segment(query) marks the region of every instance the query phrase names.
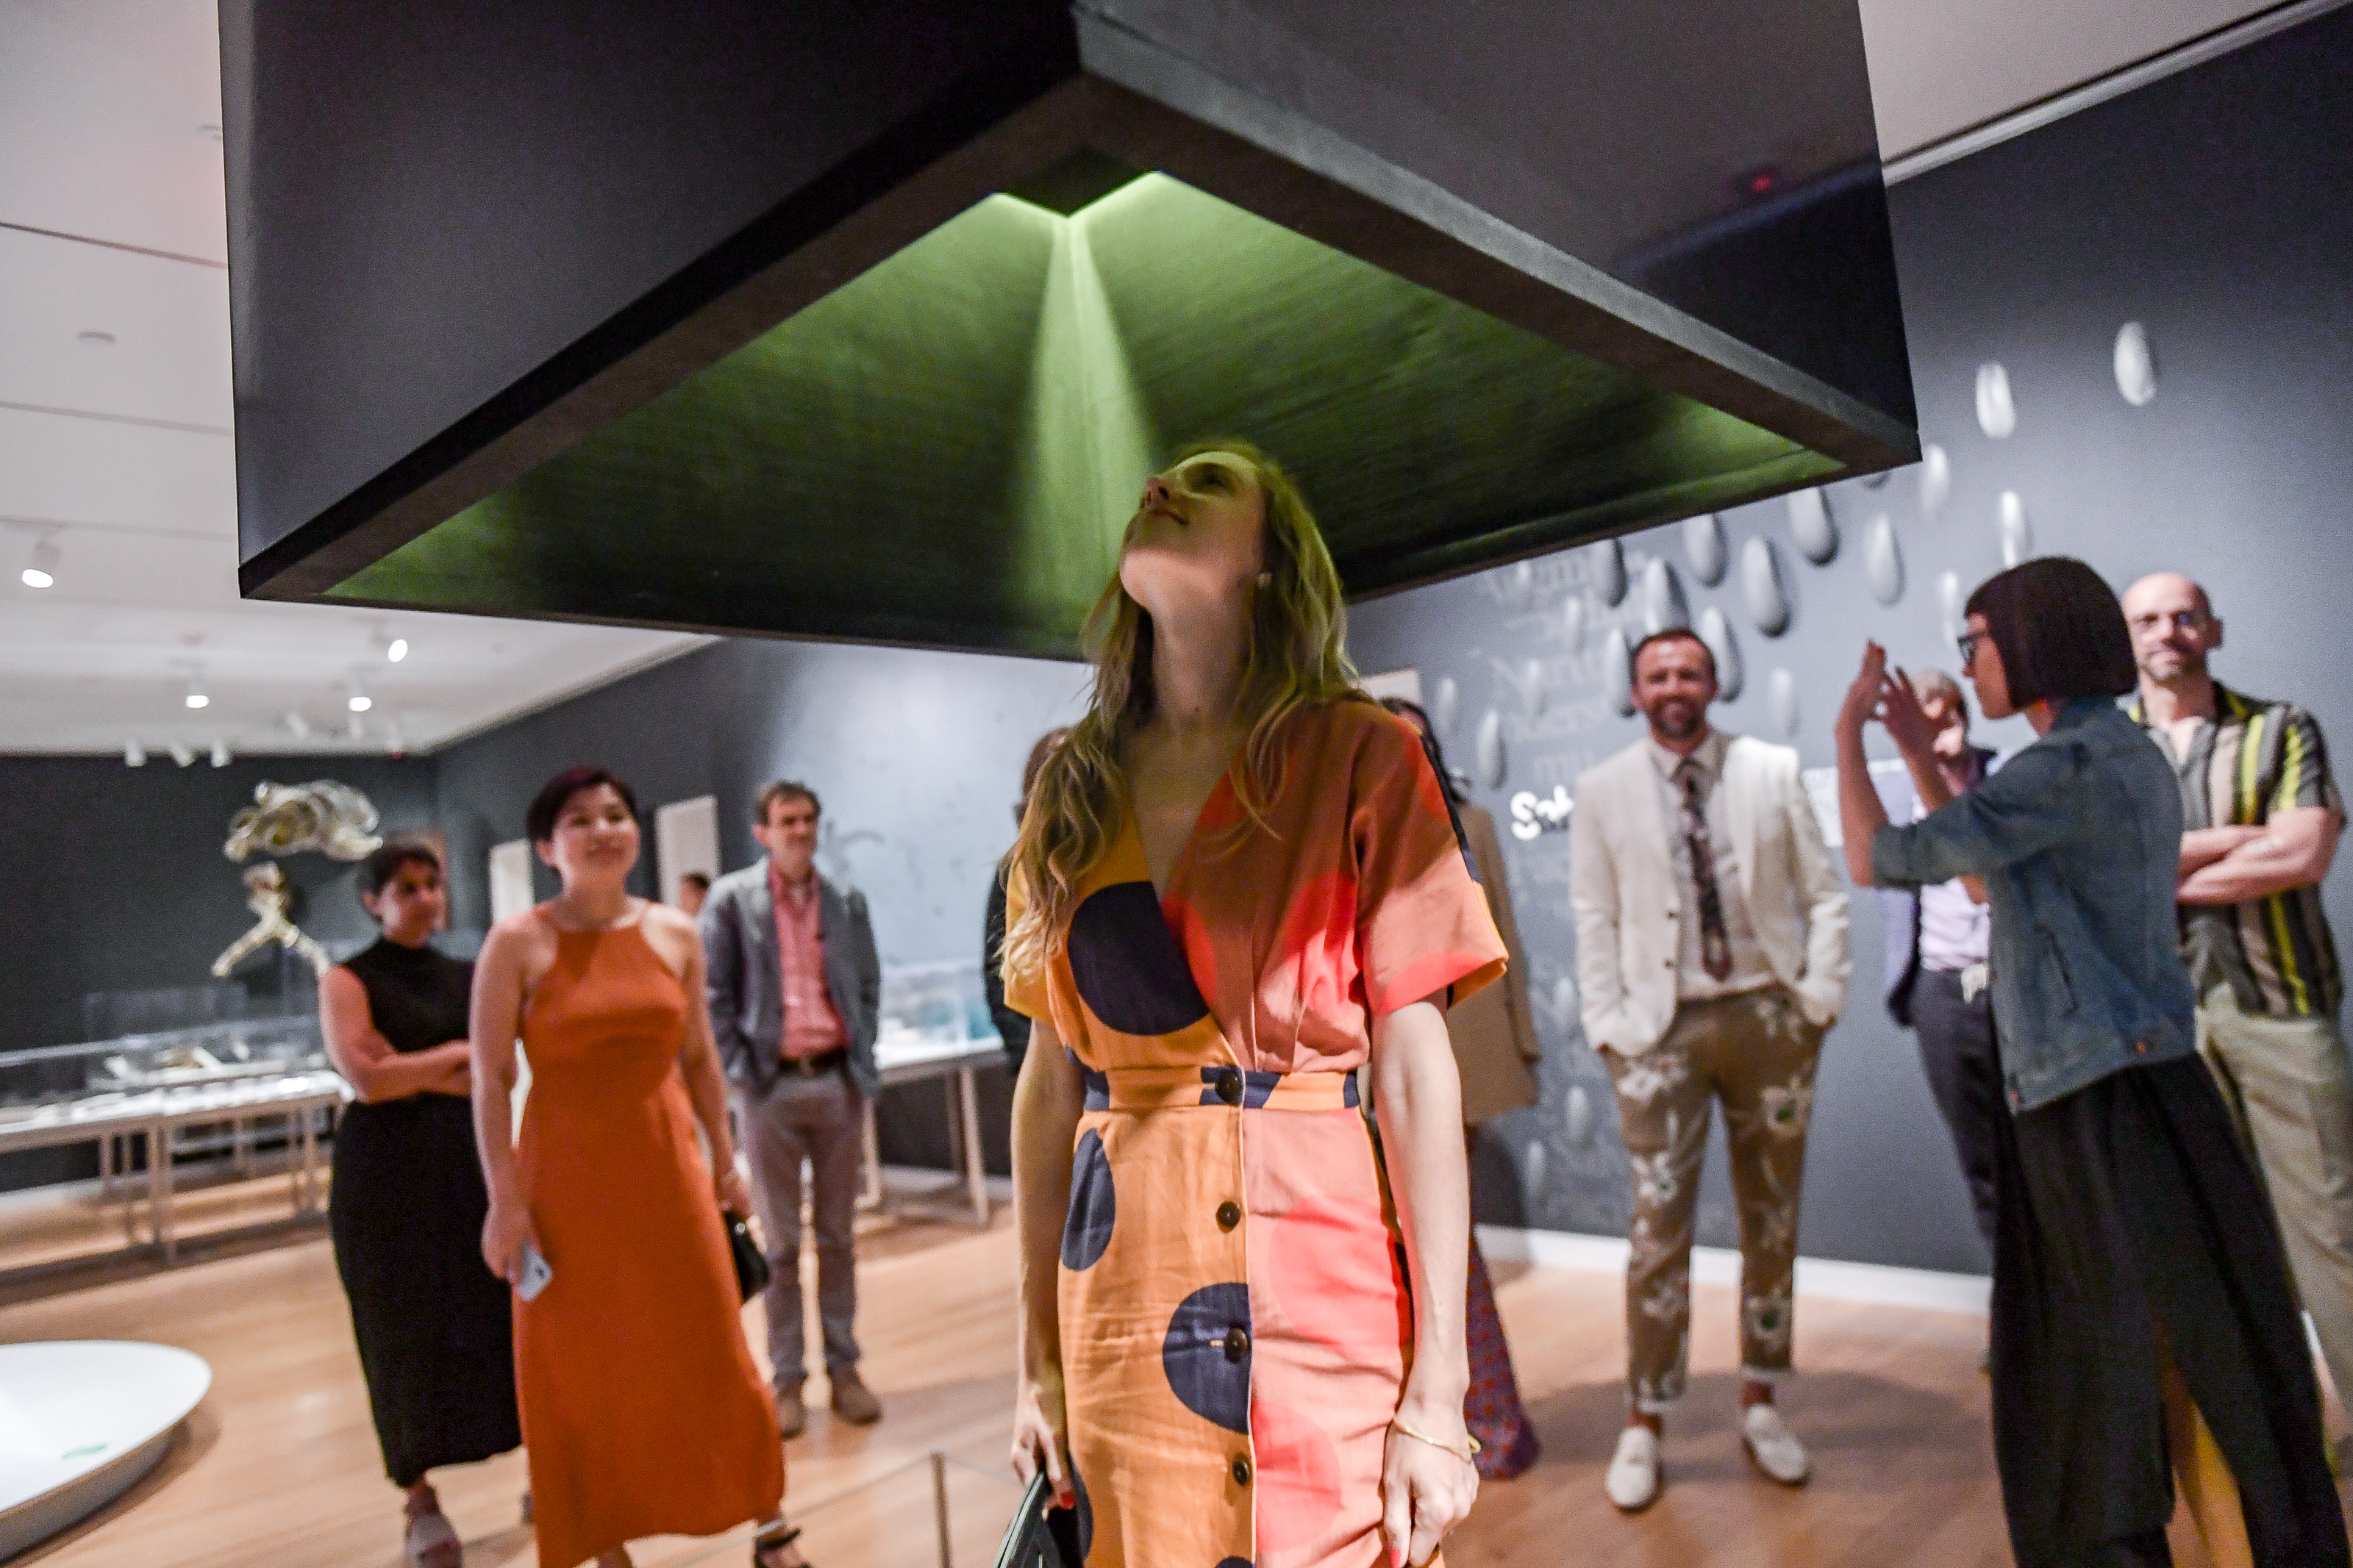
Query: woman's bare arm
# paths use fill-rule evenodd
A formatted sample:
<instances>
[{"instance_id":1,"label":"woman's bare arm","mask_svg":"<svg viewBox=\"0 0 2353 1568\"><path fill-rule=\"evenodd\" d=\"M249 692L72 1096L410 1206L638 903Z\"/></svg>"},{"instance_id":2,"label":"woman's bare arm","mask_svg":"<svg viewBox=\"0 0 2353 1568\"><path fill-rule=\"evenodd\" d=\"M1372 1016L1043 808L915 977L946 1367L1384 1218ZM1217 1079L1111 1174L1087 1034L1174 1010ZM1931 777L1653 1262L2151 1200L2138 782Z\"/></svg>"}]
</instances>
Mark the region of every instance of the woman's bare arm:
<instances>
[{"instance_id":1,"label":"woman's bare arm","mask_svg":"<svg viewBox=\"0 0 2353 1568\"><path fill-rule=\"evenodd\" d=\"M666 947L675 943L684 959L681 982L687 998L687 1019L678 1058L682 1079L711 1152L716 1193L723 1206L746 1216L753 1211L748 1179L739 1168L728 1116L725 1079L712 1030L708 1003L706 957L692 921L663 905L649 906L644 919L660 921Z\"/></svg>"},{"instance_id":2,"label":"woman's bare arm","mask_svg":"<svg viewBox=\"0 0 2353 1568\"><path fill-rule=\"evenodd\" d=\"M469 1040L455 1040L418 1052L402 1054L375 1028L364 986L347 968L337 966L320 977L319 987L322 1028L330 1061L364 1103L376 1103L429 1092L462 1096L469 1092L471 1052Z\"/></svg>"},{"instance_id":3,"label":"woman's bare arm","mask_svg":"<svg viewBox=\"0 0 2353 1568\"><path fill-rule=\"evenodd\" d=\"M1074 1140L1083 1107L1083 1082L1050 1018L1036 1019L1015 1089L1012 1117L1012 1154L1019 1271L1018 1373L1013 1464L1025 1484L1037 1468L1040 1454L1060 1506L1071 1506L1073 1496L1067 1463L1067 1418L1062 1379L1058 1300L1060 1240L1070 1201Z\"/></svg>"},{"instance_id":4,"label":"woman's bare arm","mask_svg":"<svg viewBox=\"0 0 2353 1568\"><path fill-rule=\"evenodd\" d=\"M1434 1003L1423 1000L1381 1016L1374 1024L1372 1062L1375 1106L1413 1294L1414 1357L1397 1414L1398 1426L1420 1436L1390 1438L1385 1473L1385 1522L1392 1545L1402 1545L1414 1563L1426 1563L1446 1530L1466 1514L1477 1490L1476 1472L1466 1460L1440 1451L1441 1446L1466 1454L1469 1441L1463 1410L1469 1378L1465 1333L1470 1215L1459 1076L1443 1015Z\"/></svg>"},{"instance_id":5,"label":"woman's bare arm","mask_svg":"<svg viewBox=\"0 0 2353 1568\"><path fill-rule=\"evenodd\" d=\"M482 1245L485 1261L494 1274L512 1283L521 1281L519 1251L525 1241L536 1242L515 1167L512 1141L512 1093L517 1076L517 1040L532 936L525 915L493 927L478 959L471 1000L472 1102L478 1150L490 1198Z\"/></svg>"}]
</instances>

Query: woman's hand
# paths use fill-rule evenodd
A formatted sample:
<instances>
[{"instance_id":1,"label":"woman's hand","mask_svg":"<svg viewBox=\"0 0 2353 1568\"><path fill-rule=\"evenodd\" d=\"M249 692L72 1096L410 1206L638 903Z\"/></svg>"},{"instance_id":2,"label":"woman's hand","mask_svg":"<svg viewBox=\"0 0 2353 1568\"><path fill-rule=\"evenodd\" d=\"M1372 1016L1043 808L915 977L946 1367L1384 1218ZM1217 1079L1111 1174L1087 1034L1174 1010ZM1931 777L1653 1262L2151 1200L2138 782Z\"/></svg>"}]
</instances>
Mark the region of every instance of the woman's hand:
<instances>
[{"instance_id":1,"label":"woman's hand","mask_svg":"<svg viewBox=\"0 0 2353 1568\"><path fill-rule=\"evenodd\" d=\"M750 1216L754 1211L752 1191L741 1157L731 1159L725 1166L714 1173L714 1188L721 1207L744 1216Z\"/></svg>"},{"instance_id":2,"label":"woman's hand","mask_svg":"<svg viewBox=\"0 0 2353 1568\"><path fill-rule=\"evenodd\" d=\"M1908 680L1897 670L1883 677L1878 717L1890 738L1909 762L1933 767L1936 732Z\"/></svg>"},{"instance_id":3,"label":"woman's hand","mask_svg":"<svg viewBox=\"0 0 2353 1568\"><path fill-rule=\"evenodd\" d=\"M1834 723L1834 736L1860 738L1865 723L1880 714L1889 684L1886 671L1884 648L1874 642L1867 642L1859 673L1847 692Z\"/></svg>"},{"instance_id":4,"label":"woman's hand","mask_svg":"<svg viewBox=\"0 0 2353 1568\"><path fill-rule=\"evenodd\" d=\"M1399 1410L1397 1419L1436 1440L1436 1444L1408 1436L1394 1425L1388 1429L1383 1468L1383 1523L1392 1565L1427 1563L1448 1534L1467 1517L1478 1492L1479 1476L1468 1456L1469 1437L1459 1402L1451 1408L1420 1406L1409 1399Z\"/></svg>"},{"instance_id":5,"label":"woman's hand","mask_svg":"<svg viewBox=\"0 0 2353 1568\"><path fill-rule=\"evenodd\" d=\"M1068 1425L1063 1379L1059 1366L1040 1366L1035 1375L1018 1383L1010 1463L1025 1489L1038 1470L1041 1455L1046 1475L1054 1490L1054 1506L1067 1510L1076 1505L1068 1457Z\"/></svg>"},{"instance_id":6,"label":"woman's hand","mask_svg":"<svg viewBox=\"0 0 2353 1568\"><path fill-rule=\"evenodd\" d=\"M492 1198L485 1222L480 1244L485 1263L495 1276L512 1285L520 1285L522 1278L521 1254L526 1242L536 1249L535 1231L527 1207L519 1201Z\"/></svg>"}]
</instances>

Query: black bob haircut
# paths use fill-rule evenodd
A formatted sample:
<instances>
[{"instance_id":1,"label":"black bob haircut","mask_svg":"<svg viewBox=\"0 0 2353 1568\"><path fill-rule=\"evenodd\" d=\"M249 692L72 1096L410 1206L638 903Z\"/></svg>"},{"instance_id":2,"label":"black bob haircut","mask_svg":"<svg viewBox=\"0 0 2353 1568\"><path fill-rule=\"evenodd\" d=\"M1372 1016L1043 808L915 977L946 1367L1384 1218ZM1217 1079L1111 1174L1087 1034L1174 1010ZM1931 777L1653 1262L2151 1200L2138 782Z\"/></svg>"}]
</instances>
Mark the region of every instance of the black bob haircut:
<instances>
[{"instance_id":1,"label":"black bob haircut","mask_svg":"<svg viewBox=\"0 0 2353 1568\"><path fill-rule=\"evenodd\" d=\"M557 822L567 804L578 794L601 786L609 786L618 795L633 818L639 815L638 803L628 784L606 768L579 764L557 774L542 787L532 802L526 816L526 834L534 845L552 841Z\"/></svg>"},{"instance_id":2,"label":"black bob haircut","mask_svg":"<svg viewBox=\"0 0 2353 1568\"><path fill-rule=\"evenodd\" d=\"M429 866L438 875L443 871L439 857L430 845L419 839L394 837L386 840L362 861L358 875L358 887L364 897L375 897L397 877L403 868L413 863Z\"/></svg>"},{"instance_id":3,"label":"black bob haircut","mask_svg":"<svg viewBox=\"0 0 2353 1568\"><path fill-rule=\"evenodd\" d=\"M1425 755L1436 774L1442 790L1458 805L1470 804L1469 797L1448 766L1434 725L1426 710L1417 702L1406 698L1391 696L1378 700L1388 711L1415 723Z\"/></svg>"},{"instance_id":4,"label":"black bob haircut","mask_svg":"<svg viewBox=\"0 0 2353 1568\"><path fill-rule=\"evenodd\" d=\"M2002 661L2010 702L2019 710L2041 701L2061 703L2079 698L2115 698L2135 689L2138 679L2130 637L2117 597L2105 581L2084 561L2066 557L2042 557L2022 563L1982 583L1968 598L1964 614L1981 616Z\"/></svg>"},{"instance_id":5,"label":"black bob haircut","mask_svg":"<svg viewBox=\"0 0 2353 1568\"><path fill-rule=\"evenodd\" d=\"M1709 677L1712 681L1720 681L1714 652L1697 632L1687 627L1668 627L1646 636L1635 644L1630 654L1628 664L1630 677L1638 670L1641 655L1651 646L1675 641L1686 641L1698 647L1706 658Z\"/></svg>"}]
</instances>

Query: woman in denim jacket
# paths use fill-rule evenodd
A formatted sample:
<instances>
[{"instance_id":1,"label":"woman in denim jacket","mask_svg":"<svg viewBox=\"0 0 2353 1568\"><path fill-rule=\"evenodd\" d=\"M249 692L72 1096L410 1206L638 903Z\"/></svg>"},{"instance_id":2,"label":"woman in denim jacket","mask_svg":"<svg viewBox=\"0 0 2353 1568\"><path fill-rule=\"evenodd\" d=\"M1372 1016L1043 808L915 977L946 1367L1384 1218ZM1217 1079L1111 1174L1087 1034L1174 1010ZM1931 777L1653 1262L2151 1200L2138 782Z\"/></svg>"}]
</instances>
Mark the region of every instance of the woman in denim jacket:
<instances>
[{"instance_id":1,"label":"woman in denim jacket","mask_svg":"<svg viewBox=\"0 0 2353 1568\"><path fill-rule=\"evenodd\" d=\"M2080 561L2034 560L1989 580L1970 598L1961 658L1988 719L2023 712L2040 737L1979 787L1955 800L1943 784L1915 699L1873 644L1837 721L1841 805L1851 876L1859 884L1911 888L1963 876L1976 879L1991 907L1993 994L2010 1116L2001 1129L1992 1328L1993 1430L2013 1549L2021 1567L2167 1564L2173 1468L2218 1562L2346 1567L2348 1540L2323 1450L2319 1397L2295 1297L2259 1184L2193 1046L2192 989L2178 955L2174 891L2183 808L2171 765L2112 701L2136 681L2128 634L2113 592ZM1916 825L1891 826L1869 778L1862 731L1873 716L1883 722L1934 812Z\"/></svg>"}]
</instances>

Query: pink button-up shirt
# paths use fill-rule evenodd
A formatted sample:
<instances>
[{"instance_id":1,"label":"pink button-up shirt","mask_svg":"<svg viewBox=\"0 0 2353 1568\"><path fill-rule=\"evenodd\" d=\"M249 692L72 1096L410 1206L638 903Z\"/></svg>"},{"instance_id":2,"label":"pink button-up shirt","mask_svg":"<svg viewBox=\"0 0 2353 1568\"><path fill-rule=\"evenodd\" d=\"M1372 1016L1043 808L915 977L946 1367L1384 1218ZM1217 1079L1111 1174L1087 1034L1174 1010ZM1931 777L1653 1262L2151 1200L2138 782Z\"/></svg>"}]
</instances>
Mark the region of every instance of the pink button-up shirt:
<instances>
[{"instance_id":1,"label":"pink button-up shirt","mask_svg":"<svg viewBox=\"0 0 2353 1568\"><path fill-rule=\"evenodd\" d=\"M788 1061L821 1055L846 1046L849 1036L832 1002L824 970L818 882L813 872L797 887L788 887L772 859L767 873L776 919L784 1016L780 1055Z\"/></svg>"}]
</instances>

